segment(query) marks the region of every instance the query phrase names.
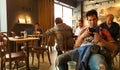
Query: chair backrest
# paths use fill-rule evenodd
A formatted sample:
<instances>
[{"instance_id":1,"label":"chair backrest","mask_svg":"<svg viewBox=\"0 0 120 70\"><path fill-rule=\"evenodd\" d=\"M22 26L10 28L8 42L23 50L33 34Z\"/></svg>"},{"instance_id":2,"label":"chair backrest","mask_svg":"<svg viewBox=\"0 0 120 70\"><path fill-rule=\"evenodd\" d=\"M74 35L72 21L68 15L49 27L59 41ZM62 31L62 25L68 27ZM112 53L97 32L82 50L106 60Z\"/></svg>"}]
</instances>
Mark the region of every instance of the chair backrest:
<instances>
[{"instance_id":1,"label":"chair backrest","mask_svg":"<svg viewBox=\"0 0 120 70\"><path fill-rule=\"evenodd\" d=\"M12 58L11 57L11 52L9 43L9 39L5 34L1 33L0 34L0 52L1 58L4 58L2 59L6 58L6 56L4 55L9 54L7 57Z\"/></svg>"},{"instance_id":2,"label":"chair backrest","mask_svg":"<svg viewBox=\"0 0 120 70\"><path fill-rule=\"evenodd\" d=\"M73 49L72 43L74 39L72 40L71 38L73 37L69 35L67 35L67 32L60 31L56 31L56 36L59 42L60 43L62 43L57 45L59 47L57 48L65 52L69 50ZM70 41L71 41L71 42L70 43Z\"/></svg>"},{"instance_id":3,"label":"chair backrest","mask_svg":"<svg viewBox=\"0 0 120 70\"><path fill-rule=\"evenodd\" d=\"M44 34L42 37L41 47L44 47L49 48L50 44L50 38L51 36Z\"/></svg>"},{"instance_id":4,"label":"chair backrest","mask_svg":"<svg viewBox=\"0 0 120 70\"><path fill-rule=\"evenodd\" d=\"M117 46L118 45L114 51L113 51L111 55L112 59L115 57L116 57L116 56L119 52L120 47L118 46L120 46L120 42L116 42Z\"/></svg>"},{"instance_id":5,"label":"chair backrest","mask_svg":"<svg viewBox=\"0 0 120 70\"><path fill-rule=\"evenodd\" d=\"M8 32L0 32L2 33L7 36L8 36Z\"/></svg>"}]
</instances>

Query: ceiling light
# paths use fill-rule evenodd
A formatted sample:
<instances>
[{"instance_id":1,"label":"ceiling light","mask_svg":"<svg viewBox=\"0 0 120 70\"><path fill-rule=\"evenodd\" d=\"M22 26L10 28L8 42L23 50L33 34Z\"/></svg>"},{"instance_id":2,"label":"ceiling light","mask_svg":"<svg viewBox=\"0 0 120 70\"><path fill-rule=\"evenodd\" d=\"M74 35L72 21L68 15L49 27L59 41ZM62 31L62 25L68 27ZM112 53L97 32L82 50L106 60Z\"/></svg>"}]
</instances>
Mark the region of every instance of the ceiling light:
<instances>
[{"instance_id":1,"label":"ceiling light","mask_svg":"<svg viewBox=\"0 0 120 70\"><path fill-rule=\"evenodd\" d=\"M100 6L100 3L95 3L95 6Z\"/></svg>"},{"instance_id":2,"label":"ceiling light","mask_svg":"<svg viewBox=\"0 0 120 70\"><path fill-rule=\"evenodd\" d=\"M91 2L96 2L93 0L88 0Z\"/></svg>"}]
</instances>

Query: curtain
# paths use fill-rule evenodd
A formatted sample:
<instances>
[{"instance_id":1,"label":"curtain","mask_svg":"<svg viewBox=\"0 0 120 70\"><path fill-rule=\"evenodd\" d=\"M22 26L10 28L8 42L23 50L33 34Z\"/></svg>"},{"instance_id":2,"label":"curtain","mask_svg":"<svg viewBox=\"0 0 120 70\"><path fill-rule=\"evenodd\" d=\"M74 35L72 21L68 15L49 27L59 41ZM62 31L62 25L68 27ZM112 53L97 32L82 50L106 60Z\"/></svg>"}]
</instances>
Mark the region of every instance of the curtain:
<instances>
[{"instance_id":1,"label":"curtain","mask_svg":"<svg viewBox=\"0 0 120 70\"><path fill-rule=\"evenodd\" d=\"M54 0L38 0L38 21L40 24L40 25L43 29L45 32L48 28L49 29L54 26ZM52 42L51 44L53 47L54 43L54 36L51 41Z\"/></svg>"},{"instance_id":2,"label":"curtain","mask_svg":"<svg viewBox=\"0 0 120 70\"><path fill-rule=\"evenodd\" d=\"M50 28L54 26L54 0L38 0L38 19L41 26L44 30L45 31Z\"/></svg>"}]
</instances>

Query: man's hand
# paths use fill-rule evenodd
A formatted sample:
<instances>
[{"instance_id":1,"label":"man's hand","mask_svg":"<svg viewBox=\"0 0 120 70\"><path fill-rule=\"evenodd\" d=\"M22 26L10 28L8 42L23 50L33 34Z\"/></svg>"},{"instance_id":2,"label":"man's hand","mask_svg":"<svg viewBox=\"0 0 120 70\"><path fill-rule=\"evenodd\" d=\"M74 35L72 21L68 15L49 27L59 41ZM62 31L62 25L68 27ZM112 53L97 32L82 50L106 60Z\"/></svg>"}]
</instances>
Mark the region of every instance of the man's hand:
<instances>
[{"instance_id":1,"label":"man's hand","mask_svg":"<svg viewBox=\"0 0 120 70\"><path fill-rule=\"evenodd\" d=\"M83 42L84 38L90 36L89 28L85 28L87 29L84 29L80 35L78 37L75 43L74 49L75 48L81 47L80 46Z\"/></svg>"},{"instance_id":2,"label":"man's hand","mask_svg":"<svg viewBox=\"0 0 120 70\"><path fill-rule=\"evenodd\" d=\"M92 42L96 44L102 39L98 33L96 32L92 33L94 34L94 38Z\"/></svg>"},{"instance_id":3,"label":"man's hand","mask_svg":"<svg viewBox=\"0 0 120 70\"><path fill-rule=\"evenodd\" d=\"M90 33L89 28L86 28L82 34L79 36L84 39L86 37L90 36Z\"/></svg>"}]
</instances>

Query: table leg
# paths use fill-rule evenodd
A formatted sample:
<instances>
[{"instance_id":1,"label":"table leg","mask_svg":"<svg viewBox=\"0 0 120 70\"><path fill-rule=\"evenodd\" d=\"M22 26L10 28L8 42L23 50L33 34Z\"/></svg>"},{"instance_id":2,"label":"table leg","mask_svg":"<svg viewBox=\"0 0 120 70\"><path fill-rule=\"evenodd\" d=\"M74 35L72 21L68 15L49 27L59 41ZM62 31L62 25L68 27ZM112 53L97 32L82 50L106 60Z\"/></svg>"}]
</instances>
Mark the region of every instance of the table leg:
<instances>
[{"instance_id":1,"label":"table leg","mask_svg":"<svg viewBox=\"0 0 120 70\"><path fill-rule=\"evenodd\" d=\"M119 49L119 70L120 68L120 47Z\"/></svg>"},{"instance_id":2,"label":"table leg","mask_svg":"<svg viewBox=\"0 0 120 70\"><path fill-rule=\"evenodd\" d=\"M25 43L26 47L27 57L26 62L27 60L26 64L27 62L26 66L27 65L26 69L27 67L27 70L30 70L29 65L29 50L28 41Z\"/></svg>"}]
</instances>

